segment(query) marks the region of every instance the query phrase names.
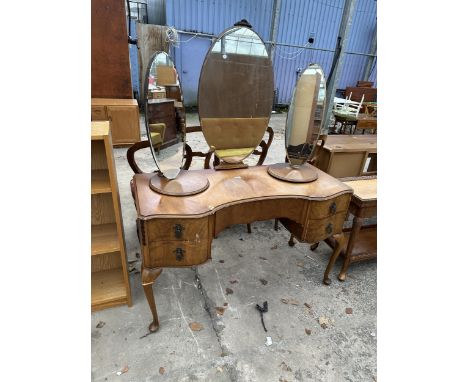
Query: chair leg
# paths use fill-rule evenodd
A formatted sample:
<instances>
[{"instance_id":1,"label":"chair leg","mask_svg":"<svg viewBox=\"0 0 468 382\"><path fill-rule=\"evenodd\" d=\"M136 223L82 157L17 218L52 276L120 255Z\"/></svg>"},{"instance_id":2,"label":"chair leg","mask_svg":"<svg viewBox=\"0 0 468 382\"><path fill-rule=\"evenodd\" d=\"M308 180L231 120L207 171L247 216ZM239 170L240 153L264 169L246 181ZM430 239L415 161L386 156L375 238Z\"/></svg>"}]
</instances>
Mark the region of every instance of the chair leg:
<instances>
[{"instance_id":1,"label":"chair leg","mask_svg":"<svg viewBox=\"0 0 468 382\"><path fill-rule=\"evenodd\" d=\"M288 244L291 248L292 247L295 245L294 237L292 233L290 236L289 242L288 240Z\"/></svg>"},{"instance_id":2,"label":"chair leg","mask_svg":"<svg viewBox=\"0 0 468 382\"><path fill-rule=\"evenodd\" d=\"M279 227L279 219L275 219L274 228L275 231L278 231Z\"/></svg>"},{"instance_id":3,"label":"chair leg","mask_svg":"<svg viewBox=\"0 0 468 382\"><path fill-rule=\"evenodd\" d=\"M252 233L251 228L251 224L249 223L247 223L247 230L249 234Z\"/></svg>"}]
</instances>

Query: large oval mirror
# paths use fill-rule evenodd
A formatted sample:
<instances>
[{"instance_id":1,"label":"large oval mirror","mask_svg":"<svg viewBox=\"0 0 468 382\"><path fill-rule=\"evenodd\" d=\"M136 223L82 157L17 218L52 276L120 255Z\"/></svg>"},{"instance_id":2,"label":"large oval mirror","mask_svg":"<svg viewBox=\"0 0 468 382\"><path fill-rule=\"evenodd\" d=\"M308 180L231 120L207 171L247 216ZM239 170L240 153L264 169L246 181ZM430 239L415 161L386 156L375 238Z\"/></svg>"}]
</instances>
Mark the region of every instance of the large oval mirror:
<instances>
[{"instance_id":1,"label":"large oval mirror","mask_svg":"<svg viewBox=\"0 0 468 382\"><path fill-rule=\"evenodd\" d=\"M145 121L148 139L153 157L157 166L159 173L150 180L150 187L155 191L166 195L179 196L189 195L204 191L209 185L208 179L201 175L195 175L189 171L181 170L183 163L185 147L185 113L183 103L183 97L179 77L175 65L167 53L163 52L155 52L150 59L146 72L144 87L145 111Z\"/></svg>"},{"instance_id":2,"label":"large oval mirror","mask_svg":"<svg viewBox=\"0 0 468 382\"><path fill-rule=\"evenodd\" d=\"M156 52L149 61L146 73L145 88L145 121L148 139L157 168L167 179L174 179L179 173L182 165L184 154L185 128L185 120L182 93L179 78L174 63L166 52Z\"/></svg>"},{"instance_id":3,"label":"large oval mirror","mask_svg":"<svg viewBox=\"0 0 468 382\"><path fill-rule=\"evenodd\" d=\"M268 126L273 103L273 71L272 64L265 46L261 38L250 27L238 25L223 31L214 42L207 54L202 68L199 85L198 100L200 122L204 136L208 144L220 160L220 165L216 168L226 168L247 167L241 162L252 153L260 143Z\"/></svg>"},{"instance_id":4,"label":"large oval mirror","mask_svg":"<svg viewBox=\"0 0 468 382\"><path fill-rule=\"evenodd\" d=\"M324 120L326 91L326 81L322 68L317 64L310 64L301 74L296 84L288 111L285 132L285 145L289 164L281 164L270 166L269 173L274 176L281 179L296 182L307 182L317 179L317 172L312 166L305 164L310 159L315 148L322 129Z\"/></svg>"}]
</instances>

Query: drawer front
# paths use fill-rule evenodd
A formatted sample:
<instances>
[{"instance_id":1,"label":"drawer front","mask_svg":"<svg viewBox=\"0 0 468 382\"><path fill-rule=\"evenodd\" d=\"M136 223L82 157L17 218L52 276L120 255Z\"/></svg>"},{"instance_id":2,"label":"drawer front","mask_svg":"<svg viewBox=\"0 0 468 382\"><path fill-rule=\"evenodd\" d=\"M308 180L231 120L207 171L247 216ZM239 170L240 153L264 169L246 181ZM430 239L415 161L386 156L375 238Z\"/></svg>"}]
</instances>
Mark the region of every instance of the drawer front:
<instances>
[{"instance_id":1,"label":"drawer front","mask_svg":"<svg viewBox=\"0 0 468 382\"><path fill-rule=\"evenodd\" d=\"M175 108L173 103L166 103L168 104L158 105L148 105L148 115L150 118L175 117Z\"/></svg>"},{"instance_id":2,"label":"drawer front","mask_svg":"<svg viewBox=\"0 0 468 382\"><path fill-rule=\"evenodd\" d=\"M173 111L149 111L148 114L149 119L168 119L175 118L175 110L171 110Z\"/></svg>"},{"instance_id":3,"label":"drawer front","mask_svg":"<svg viewBox=\"0 0 468 382\"><path fill-rule=\"evenodd\" d=\"M335 234L342 232L343 226L347 213L348 212L341 212L334 215L324 219L314 219L308 220L306 230L305 237L305 241L311 243L315 243L323 240Z\"/></svg>"},{"instance_id":4,"label":"drawer front","mask_svg":"<svg viewBox=\"0 0 468 382\"><path fill-rule=\"evenodd\" d=\"M94 121L103 121L108 119L106 111L105 106L92 106L91 109L91 120Z\"/></svg>"},{"instance_id":5,"label":"drawer front","mask_svg":"<svg viewBox=\"0 0 468 382\"><path fill-rule=\"evenodd\" d=\"M258 221L268 220L276 218L285 218L302 222L305 220L305 208L307 201L303 199L281 199L279 200L267 200L255 201L233 205L228 207L224 207L216 212L215 223L215 236L227 227L236 224L243 224Z\"/></svg>"},{"instance_id":6,"label":"drawer front","mask_svg":"<svg viewBox=\"0 0 468 382\"><path fill-rule=\"evenodd\" d=\"M207 238L205 240L197 242L183 241L164 241L152 242L149 247L148 257L145 261L145 266L152 268L157 267L169 267L188 266L201 264L207 261L210 257L210 244Z\"/></svg>"},{"instance_id":7,"label":"drawer front","mask_svg":"<svg viewBox=\"0 0 468 382\"><path fill-rule=\"evenodd\" d=\"M342 195L330 200L322 201L314 201L310 203L308 215L309 219L320 219L335 215L341 212L347 212L348 206L352 193Z\"/></svg>"},{"instance_id":8,"label":"drawer front","mask_svg":"<svg viewBox=\"0 0 468 382\"><path fill-rule=\"evenodd\" d=\"M149 242L150 243L154 241L185 241L197 243L205 240L209 237L208 232L208 217L204 218L194 219L153 219L147 222L147 231Z\"/></svg>"}]
</instances>

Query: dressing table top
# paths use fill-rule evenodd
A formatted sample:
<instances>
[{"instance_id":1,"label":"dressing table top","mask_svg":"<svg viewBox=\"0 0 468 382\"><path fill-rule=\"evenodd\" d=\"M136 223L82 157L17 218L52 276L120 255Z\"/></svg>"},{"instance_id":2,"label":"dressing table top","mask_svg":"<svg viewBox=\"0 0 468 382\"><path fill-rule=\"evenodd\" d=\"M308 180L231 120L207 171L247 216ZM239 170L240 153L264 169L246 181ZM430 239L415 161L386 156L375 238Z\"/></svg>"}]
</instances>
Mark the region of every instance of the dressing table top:
<instances>
[{"instance_id":1,"label":"dressing table top","mask_svg":"<svg viewBox=\"0 0 468 382\"><path fill-rule=\"evenodd\" d=\"M325 143L324 148L329 151L337 152L344 151L342 152L359 151L365 150L368 151L377 152L377 135L329 135Z\"/></svg>"},{"instance_id":2,"label":"dressing table top","mask_svg":"<svg viewBox=\"0 0 468 382\"><path fill-rule=\"evenodd\" d=\"M150 190L149 181L155 174L138 174L134 175L135 197L138 217L143 220L156 217L179 216L185 217L210 215L222 207L249 201L284 198L294 198L320 200L325 200L346 193L353 193L351 188L335 178L318 169L318 180L308 183L290 183L275 179L267 173L268 166L257 166L243 169L220 171L204 169L190 171L194 176L198 171L209 179L210 185L206 191L198 194L184 197L162 195Z\"/></svg>"}]
</instances>

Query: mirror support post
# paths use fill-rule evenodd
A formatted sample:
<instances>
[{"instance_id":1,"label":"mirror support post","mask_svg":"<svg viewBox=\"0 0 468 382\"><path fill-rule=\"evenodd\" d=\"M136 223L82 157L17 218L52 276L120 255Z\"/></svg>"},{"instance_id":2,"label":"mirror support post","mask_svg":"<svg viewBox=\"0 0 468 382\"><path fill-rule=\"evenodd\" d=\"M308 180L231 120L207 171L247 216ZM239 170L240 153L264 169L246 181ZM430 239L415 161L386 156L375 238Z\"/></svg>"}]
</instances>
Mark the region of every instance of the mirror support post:
<instances>
[{"instance_id":1,"label":"mirror support post","mask_svg":"<svg viewBox=\"0 0 468 382\"><path fill-rule=\"evenodd\" d=\"M328 130L331 115L334 103L334 99L338 83L340 79L344 61L344 50L347 46L353 18L355 12L356 0L345 0L345 5L343 11L335 52L337 52L337 58L335 62L335 66L329 76L329 80L327 84L327 97L324 127Z\"/></svg>"}]
</instances>

